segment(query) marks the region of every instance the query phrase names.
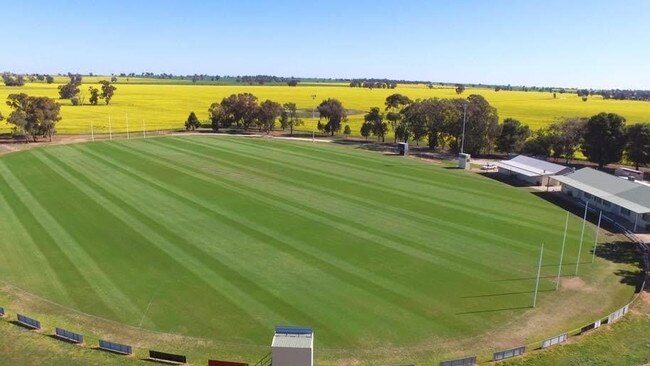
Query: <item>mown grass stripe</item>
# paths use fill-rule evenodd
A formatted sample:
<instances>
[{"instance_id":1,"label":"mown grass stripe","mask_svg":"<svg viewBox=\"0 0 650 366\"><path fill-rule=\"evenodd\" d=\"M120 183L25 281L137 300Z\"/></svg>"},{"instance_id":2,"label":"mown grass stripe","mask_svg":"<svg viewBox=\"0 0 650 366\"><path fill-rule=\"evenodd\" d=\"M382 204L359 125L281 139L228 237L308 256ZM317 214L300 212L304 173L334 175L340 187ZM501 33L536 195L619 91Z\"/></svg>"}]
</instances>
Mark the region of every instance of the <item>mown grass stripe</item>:
<instances>
[{"instance_id":1,"label":"mown grass stripe","mask_svg":"<svg viewBox=\"0 0 650 366\"><path fill-rule=\"evenodd\" d=\"M399 162L392 166L398 168L398 172L394 172L390 169L386 169L386 162L381 159L376 152L368 152L369 156L358 154L353 155L341 152L335 147L325 148L320 147L314 148L307 143L297 142L283 143L282 149L275 146L279 143L275 141L247 141L243 139L227 139L226 142L235 145L244 145L250 149L262 149L267 152L271 150L282 154L285 158L293 156L323 163L325 167L348 167L356 172L362 171L379 175L383 178L390 177L400 180L404 179L405 175L399 172L406 170L423 169L422 164L414 164L409 159L399 158ZM470 176L457 172L446 171L437 166L433 165L427 168L436 170L436 174L443 175L454 180L456 184L437 181L435 186L445 189L450 192L460 192L511 203L518 203L517 200L484 190L469 188L460 183L465 182L475 184L477 180L475 176ZM408 181L420 183L426 186L430 186L432 181L408 174ZM492 185L500 190L505 188L498 183L489 180L482 182L486 185ZM290 160L291 163L301 161Z\"/></svg>"},{"instance_id":2,"label":"mown grass stripe","mask_svg":"<svg viewBox=\"0 0 650 366\"><path fill-rule=\"evenodd\" d=\"M469 275L468 272L476 272L472 269L468 270L465 266L462 272L456 272L460 267L450 267L449 270L455 272L457 276L463 277ZM413 257L417 257L428 261L435 260L439 258L430 256L427 258L423 253L419 253ZM185 169L181 169L176 166L179 164L169 163L170 167L178 169L187 174L196 174L203 175L200 173L193 173ZM368 234L364 239L376 242L383 240L376 236L372 236L372 234ZM285 205L285 202L273 201L270 205L277 207L281 207ZM485 271L482 274L475 277L476 281L485 281ZM145 152L146 148L142 147L138 150L138 155L142 156ZM250 188L239 193L246 195L251 195L251 190ZM255 199L264 201L270 195L266 194ZM159 160L156 153L145 153L150 155L155 160ZM402 245L398 243L392 243L388 245L384 244L387 248L393 245ZM301 215L309 215L301 210ZM148 143L149 148L150 147L155 144ZM332 223L326 222L328 225L332 226ZM398 248L405 251L409 249ZM211 179L203 177L208 181ZM317 216L315 219L319 219Z\"/></svg>"},{"instance_id":3,"label":"mown grass stripe","mask_svg":"<svg viewBox=\"0 0 650 366\"><path fill-rule=\"evenodd\" d=\"M329 200L334 197L340 197L346 204L357 203L359 209L366 209L373 208L380 213L393 212L391 219L396 222L403 221L405 225L409 225L408 221L414 221L430 225L436 225L436 230L444 230L449 233L463 233L464 237L457 234L457 238L462 238L462 242L454 243L454 251L458 250L457 245L464 246L469 236L481 240L497 240L501 245L508 244L510 249L521 249L522 243L503 237L491 235L482 230L477 230L467 225L457 224L447 220L442 220L419 214L417 211L400 209L384 205L378 201L357 198L357 196L347 195L332 189L322 188L308 182L301 184L301 179L286 179L280 174L270 173L259 169L247 168L245 161L234 162L231 157L236 156L245 157L238 154L233 154L229 149L218 150L219 154L215 156L186 148L185 149L166 144L168 148L176 149L186 154L195 156L199 159L217 161L222 165L226 165L256 174L265 176L271 179L284 182L288 185L299 186L317 193L326 194ZM449 251L438 251L439 246L421 245L405 237L391 237L395 240L401 241L439 254L455 257L455 265L461 265L473 260L464 256L455 256ZM370 231L379 232L388 237L392 235L383 230L381 225L370 227L358 221L353 217L347 218L338 217L337 220L342 221L350 220L360 227ZM306 169L293 169L299 173L293 176L306 176L310 174ZM481 248L472 246L471 250L480 256ZM317 207L322 211L327 202ZM284 172L291 170L291 167L283 167ZM528 243L532 249L535 245ZM477 266L481 265L477 260ZM309 201L305 199L303 203ZM489 250L494 251L494 247ZM216 148L211 150L215 152ZM258 159L257 161L264 163Z\"/></svg>"},{"instance_id":4,"label":"mown grass stripe","mask_svg":"<svg viewBox=\"0 0 650 366\"><path fill-rule=\"evenodd\" d=\"M134 147L128 146L136 151L142 156L146 153L148 159L179 171L185 174L193 176L208 183L216 183L241 195L248 196L257 200L278 208L317 220L323 224L329 225L333 229L343 230L350 234L367 240L372 242L379 243L400 253L405 254L428 261L435 265L445 265L441 259L423 251L391 240L388 240L380 236L331 219L313 212L307 211L301 207L297 207L297 204L284 202L283 200L267 193L263 193L251 188L243 189L231 183L226 183L222 180L218 180L214 177L195 170L180 167L174 162L167 161L146 150L141 146Z\"/></svg>"},{"instance_id":5,"label":"mown grass stripe","mask_svg":"<svg viewBox=\"0 0 650 366\"><path fill-rule=\"evenodd\" d=\"M343 185L357 184L368 190L376 190L378 198L384 195L397 195L408 201L421 201L426 204L438 206L442 209L450 211L460 211L466 214L490 220L493 226L501 224L503 230L514 223L527 228L540 231L558 232L540 225L532 218L511 215L506 212L490 208L491 204L487 204L480 211L473 205L465 204L461 201L447 199L443 198L451 192L441 192L435 195L435 200L427 198L431 194L414 195L412 191L400 189L404 184L398 183L391 186L384 184L376 183L383 180L378 177L371 177L366 180L352 179L345 175L338 174L333 171L325 171L295 162L285 163L275 160L257 158L257 155L239 153L225 147L221 148L211 144L207 144L184 138L177 138L194 144L198 144L218 151L222 154L237 155L244 159L264 161L270 166L276 166L285 170L291 170L302 169L305 175L314 175L322 179L337 180ZM495 231L505 232L497 227ZM497 206L503 203L494 201ZM508 240L507 236L499 238Z\"/></svg>"},{"instance_id":6,"label":"mown grass stripe","mask_svg":"<svg viewBox=\"0 0 650 366\"><path fill-rule=\"evenodd\" d=\"M236 213L232 213L220 217L220 220L228 221L233 226L246 233L258 236L261 234L260 239L266 243L274 245L278 249L286 248L286 237L277 237L269 232L267 228L259 227L255 224L250 222L242 217L240 219ZM349 277L351 273L347 272L336 276L341 280L347 282L353 281L358 282L357 276ZM384 288L381 292L383 296L389 296L397 302L406 299L399 295L392 295ZM309 253L309 261L315 261L322 262L320 258ZM148 157L144 157L142 152L130 152L135 156L142 158L149 159ZM177 171L180 169L176 164L166 165L166 167ZM362 282L359 284L367 288L373 282ZM300 243L294 241L292 250L300 247ZM153 154L150 162L159 162L154 157L157 155ZM417 293L412 292L408 296L417 296ZM247 225L242 225L241 222L247 222ZM228 216L235 218L236 220L229 219ZM375 285L370 287L377 290ZM112 148L121 148L113 145ZM377 273L371 276L376 277ZM251 230L256 230L256 234ZM433 300L429 299L427 301L431 302ZM192 201L200 202L195 199ZM183 173L188 173L182 170ZM303 255L306 253L302 251ZM350 268L349 264L347 267Z\"/></svg>"},{"instance_id":7,"label":"mown grass stripe","mask_svg":"<svg viewBox=\"0 0 650 366\"><path fill-rule=\"evenodd\" d=\"M71 265L75 267L79 273L79 280L88 279L88 284L102 301L105 307L117 309L128 317L137 316L140 312L127 296L122 293L117 285L113 283L109 276L103 272L98 264L74 238L66 231L40 202L32 194L24 184L0 161L0 173L8 183L19 199L28 209L36 220L51 234L54 241L69 260Z\"/></svg>"},{"instance_id":8,"label":"mown grass stripe","mask_svg":"<svg viewBox=\"0 0 650 366\"><path fill-rule=\"evenodd\" d=\"M7 266L2 269L9 275L9 270L18 265L19 267L28 266L38 268L40 271L34 271L34 275L38 274L37 280L42 281L54 296L74 306L74 302L63 283L57 272L53 267L50 259L45 253L36 243L30 232L24 224L25 217L19 218L14 205L9 203L2 194L2 188L9 187L0 175L0 217L4 217L7 220L0 220L0 230L3 234L3 240L0 242L3 247L2 253L7 256L6 261Z\"/></svg>"},{"instance_id":9,"label":"mown grass stripe","mask_svg":"<svg viewBox=\"0 0 650 366\"><path fill-rule=\"evenodd\" d=\"M95 200L103 207L111 212L128 226L137 232L150 243L174 258L177 264L192 272L200 279L204 279L205 283L216 291L221 292L225 298L233 298L242 305L238 307L251 316L259 321L260 325L265 323L266 319L275 319L282 321L287 319L272 311L269 307L254 299L240 290L237 286L232 284L226 279L218 275L214 270L219 268L205 264L205 253L194 251L190 253L188 246L178 245L184 240L166 230L164 226L156 224L146 218L146 213L128 203L119 197L120 192L110 185L89 174L84 177L89 181L84 182L80 176L74 176L60 168L53 165L56 158L48 155L47 159L52 163L51 168ZM67 166L81 175L82 170L78 166L69 165ZM214 265L219 262L210 262Z\"/></svg>"}]
</instances>

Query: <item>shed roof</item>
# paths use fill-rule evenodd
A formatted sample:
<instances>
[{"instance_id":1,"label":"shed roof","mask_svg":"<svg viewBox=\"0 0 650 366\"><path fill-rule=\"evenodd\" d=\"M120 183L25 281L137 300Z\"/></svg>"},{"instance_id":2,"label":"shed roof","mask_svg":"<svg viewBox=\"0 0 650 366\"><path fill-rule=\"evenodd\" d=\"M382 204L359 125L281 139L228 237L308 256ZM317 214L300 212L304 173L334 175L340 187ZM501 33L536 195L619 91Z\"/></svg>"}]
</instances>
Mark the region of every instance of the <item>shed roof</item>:
<instances>
[{"instance_id":1,"label":"shed roof","mask_svg":"<svg viewBox=\"0 0 650 366\"><path fill-rule=\"evenodd\" d=\"M519 155L509 160L500 161L496 163L497 166L529 177L557 175L569 172L571 169L565 166L534 158L522 155Z\"/></svg>"},{"instance_id":2,"label":"shed roof","mask_svg":"<svg viewBox=\"0 0 650 366\"><path fill-rule=\"evenodd\" d=\"M273 338L271 347L294 348L313 348L313 338L312 334L288 334L276 333Z\"/></svg>"},{"instance_id":3,"label":"shed roof","mask_svg":"<svg viewBox=\"0 0 650 366\"><path fill-rule=\"evenodd\" d=\"M571 186L595 196L637 213L646 213L650 212L650 187L645 185L622 179L606 173L590 168L583 168L573 173L563 176L554 176L553 179L569 186Z\"/></svg>"}]
</instances>

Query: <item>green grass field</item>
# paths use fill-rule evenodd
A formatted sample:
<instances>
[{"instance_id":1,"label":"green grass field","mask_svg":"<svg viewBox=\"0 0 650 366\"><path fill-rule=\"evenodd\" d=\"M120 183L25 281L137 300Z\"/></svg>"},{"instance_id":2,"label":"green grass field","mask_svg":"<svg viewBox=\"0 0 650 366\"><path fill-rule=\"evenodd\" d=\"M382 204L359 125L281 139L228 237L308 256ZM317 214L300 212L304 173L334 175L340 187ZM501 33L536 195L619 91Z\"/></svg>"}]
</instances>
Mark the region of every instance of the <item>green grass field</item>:
<instances>
[{"instance_id":1,"label":"green grass field","mask_svg":"<svg viewBox=\"0 0 650 366\"><path fill-rule=\"evenodd\" d=\"M311 95L317 95L316 103L327 98L338 98L351 113L348 121L354 135L358 135L363 118L363 112L374 106L384 107L385 98L392 93L402 93L414 99L437 97L442 98L458 98L453 87L428 89L422 85L401 85L394 89L378 89L354 88L341 84L308 84L291 87L279 85L268 86L187 84L176 80L166 82L155 79L131 79L127 85L124 78L119 78L116 94L110 105L96 105L72 106L69 100L61 100L63 120L57 126L58 133L75 134L89 134L92 124L97 133L108 133L110 115L113 131L126 131L128 117L130 131L141 131L144 124L148 130L181 128L190 111L195 111L201 120L208 121L208 105L234 93L251 92L261 100L270 99L281 103L293 102L309 116L313 105ZM481 94L498 109L500 120L510 117L516 118L535 129L545 126L561 117L590 116L604 111L621 114L631 123L650 121L649 102L604 100L596 95L584 103L575 93L557 94L557 100L549 93L514 91L510 92L481 88L468 88L461 97L473 94ZM0 111L6 116L10 111L4 102L8 94L22 92L32 95L58 98L57 86L66 82L66 78L57 78L54 84L30 83L23 87L12 87L0 86ZM86 77L81 88L82 96L88 99L88 86L108 77ZM298 129L305 131L312 131L312 118L305 118L305 125ZM0 131L9 131L9 126L4 122L0 122Z\"/></svg>"},{"instance_id":2,"label":"green grass field","mask_svg":"<svg viewBox=\"0 0 650 366\"><path fill-rule=\"evenodd\" d=\"M580 277L573 279L582 218L571 215L564 273L567 285L553 291L565 218L564 210L528 191L470 173L412 159L406 159L335 144L316 144L262 139L198 137L167 137L154 139L89 143L37 148L0 157L0 275L5 282L82 314L55 317L61 322L106 333L94 316L111 325L112 333L137 342L147 338L128 327L122 333L116 324L216 341L226 354L244 354L251 362L270 341L273 326L280 324L308 325L315 328L319 360L324 364L357 358L404 361L463 355L468 350L497 348L533 341L585 324L627 302L635 288L626 275L636 270L633 264L599 258L590 264L595 228L587 226ZM540 243L545 244L539 307L530 308ZM52 307L6 296L7 304L25 306L47 317ZM603 235L601 244L619 239Z\"/></svg>"}]
</instances>

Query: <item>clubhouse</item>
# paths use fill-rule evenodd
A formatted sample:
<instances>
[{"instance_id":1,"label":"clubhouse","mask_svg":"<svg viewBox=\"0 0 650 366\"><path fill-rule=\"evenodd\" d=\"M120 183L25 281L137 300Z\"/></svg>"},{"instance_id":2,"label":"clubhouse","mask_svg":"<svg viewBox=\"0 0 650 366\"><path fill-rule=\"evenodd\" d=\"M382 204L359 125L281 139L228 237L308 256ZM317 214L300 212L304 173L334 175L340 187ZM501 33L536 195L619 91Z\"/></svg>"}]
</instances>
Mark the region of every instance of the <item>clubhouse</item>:
<instances>
[{"instance_id":1,"label":"clubhouse","mask_svg":"<svg viewBox=\"0 0 650 366\"><path fill-rule=\"evenodd\" d=\"M614 176L591 168L583 168L573 173L552 177L560 183L562 192L583 202L588 203L590 207L601 210L611 216L624 219L633 231L650 231L650 185L636 181Z\"/></svg>"}]
</instances>

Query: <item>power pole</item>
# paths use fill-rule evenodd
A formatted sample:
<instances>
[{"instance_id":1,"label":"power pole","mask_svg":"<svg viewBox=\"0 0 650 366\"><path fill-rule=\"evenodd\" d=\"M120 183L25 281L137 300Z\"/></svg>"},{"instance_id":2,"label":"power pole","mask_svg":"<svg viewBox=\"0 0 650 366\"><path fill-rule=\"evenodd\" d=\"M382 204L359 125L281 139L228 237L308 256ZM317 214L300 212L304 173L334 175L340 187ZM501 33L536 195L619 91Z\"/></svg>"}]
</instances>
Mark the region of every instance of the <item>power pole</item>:
<instances>
[{"instance_id":1,"label":"power pole","mask_svg":"<svg viewBox=\"0 0 650 366\"><path fill-rule=\"evenodd\" d=\"M465 134L466 118L466 113L468 106L468 104L466 103L464 104L463 105L463 125L462 134L461 147L461 151L460 149L461 154L464 153Z\"/></svg>"}]
</instances>

